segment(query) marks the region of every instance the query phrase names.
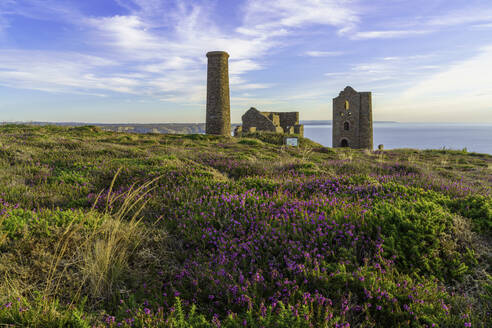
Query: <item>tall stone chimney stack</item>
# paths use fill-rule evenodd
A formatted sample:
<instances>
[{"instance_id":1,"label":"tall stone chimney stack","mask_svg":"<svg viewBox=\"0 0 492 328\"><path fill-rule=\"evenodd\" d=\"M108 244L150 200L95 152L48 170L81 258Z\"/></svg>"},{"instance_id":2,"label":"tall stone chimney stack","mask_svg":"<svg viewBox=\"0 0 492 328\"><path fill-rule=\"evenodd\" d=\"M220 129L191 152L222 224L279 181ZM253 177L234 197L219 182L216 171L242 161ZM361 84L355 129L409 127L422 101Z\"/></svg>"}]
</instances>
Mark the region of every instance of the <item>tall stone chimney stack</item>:
<instances>
[{"instance_id":1,"label":"tall stone chimney stack","mask_svg":"<svg viewBox=\"0 0 492 328\"><path fill-rule=\"evenodd\" d=\"M230 107L229 75L228 72L228 61L229 55L227 52L219 51L207 52L208 62L207 85L206 123L206 134L213 134L218 135L231 136Z\"/></svg>"}]
</instances>

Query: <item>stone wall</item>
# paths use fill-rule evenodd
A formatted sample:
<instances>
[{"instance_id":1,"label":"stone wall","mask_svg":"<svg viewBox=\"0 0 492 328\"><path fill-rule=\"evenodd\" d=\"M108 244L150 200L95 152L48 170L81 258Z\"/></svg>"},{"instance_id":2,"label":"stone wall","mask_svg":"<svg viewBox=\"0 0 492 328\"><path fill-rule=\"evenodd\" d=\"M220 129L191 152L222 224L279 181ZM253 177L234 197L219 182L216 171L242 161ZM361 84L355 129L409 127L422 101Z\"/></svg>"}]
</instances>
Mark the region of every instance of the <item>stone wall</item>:
<instances>
[{"instance_id":1,"label":"stone wall","mask_svg":"<svg viewBox=\"0 0 492 328\"><path fill-rule=\"evenodd\" d=\"M304 125L298 124L297 124L293 126L293 133L298 135L302 137L304 136Z\"/></svg>"},{"instance_id":2,"label":"stone wall","mask_svg":"<svg viewBox=\"0 0 492 328\"><path fill-rule=\"evenodd\" d=\"M250 127L255 127L257 131L264 131L280 133L286 133L290 134L294 133L303 136L303 125L299 124L299 112L261 112L254 108L250 108L242 117L242 132L250 131Z\"/></svg>"},{"instance_id":3,"label":"stone wall","mask_svg":"<svg viewBox=\"0 0 492 328\"><path fill-rule=\"evenodd\" d=\"M242 117L242 128L244 132L250 131L250 127L255 127L257 131L264 131L275 132L277 131L277 127L272 120L271 120L263 113L259 111L255 108L250 108ZM277 119L278 121L278 116Z\"/></svg>"},{"instance_id":4,"label":"stone wall","mask_svg":"<svg viewBox=\"0 0 492 328\"><path fill-rule=\"evenodd\" d=\"M225 52L217 51L207 53L208 61L207 84L206 124L206 133L227 136L231 136L230 107L229 74L228 76L228 61L229 55Z\"/></svg>"},{"instance_id":5,"label":"stone wall","mask_svg":"<svg viewBox=\"0 0 492 328\"><path fill-rule=\"evenodd\" d=\"M360 148L373 149L373 129L372 106L372 96L371 92L361 92L361 105L359 127L359 142Z\"/></svg>"},{"instance_id":6,"label":"stone wall","mask_svg":"<svg viewBox=\"0 0 492 328\"><path fill-rule=\"evenodd\" d=\"M292 127L299 124L299 112L278 112L274 114L276 114L279 116L280 120L280 126L285 127Z\"/></svg>"},{"instance_id":7,"label":"stone wall","mask_svg":"<svg viewBox=\"0 0 492 328\"><path fill-rule=\"evenodd\" d=\"M364 148L373 149L372 106L372 97L370 92L356 92L352 87L346 87L339 95L338 97L333 99L333 147L348 147L358 149Z\"/></svg>"}]
</instances>

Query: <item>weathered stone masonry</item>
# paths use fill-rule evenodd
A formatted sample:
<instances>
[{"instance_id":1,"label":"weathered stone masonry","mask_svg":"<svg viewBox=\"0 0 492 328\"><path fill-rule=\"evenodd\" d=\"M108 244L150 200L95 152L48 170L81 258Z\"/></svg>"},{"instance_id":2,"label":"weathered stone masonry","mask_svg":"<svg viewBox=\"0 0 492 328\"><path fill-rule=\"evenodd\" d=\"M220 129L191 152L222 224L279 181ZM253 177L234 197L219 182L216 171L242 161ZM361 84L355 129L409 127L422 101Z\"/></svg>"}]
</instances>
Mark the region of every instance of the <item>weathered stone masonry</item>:
<instances>
[{"instance_id":1,"label":"weathered stone masonry","mask_svg":"<svg viewBox=\"0 0 492 328\"><path fill-rule=\"evenodd\" d=\"M303 125L299 124L299 112L261 112L254 108L250 108L242 117L242 127L235 130L236 135L241 132L247 132L264 131L290 134L294 133L303 136Z\"/></svg>"},{"instance_id":2,"label":"weathered stone masonry","mask_svg":"<svg viewBox=\"0 0 492 328\"><path fill-rule=\"evenodd\" d=\"M349 86L341 92L338 97L333 99L333 147L348 147L358 149L373 149L373 131L372 108L372 96L371 92L357 92Z\"/></svg>"},{"instance_id":3,"label":"weathered stone masonry","mask_svg":"<svg viewBox=\"0 0 492 328\"><path fill-rule=\"evenodd\" d=\"M229 55L227 52L217 51L207 53L208 61L207 84L206 124L206 133L227 136L231 136L230 107L229 75L228 72L228 61Z\"/></svg>"}]
</instances>

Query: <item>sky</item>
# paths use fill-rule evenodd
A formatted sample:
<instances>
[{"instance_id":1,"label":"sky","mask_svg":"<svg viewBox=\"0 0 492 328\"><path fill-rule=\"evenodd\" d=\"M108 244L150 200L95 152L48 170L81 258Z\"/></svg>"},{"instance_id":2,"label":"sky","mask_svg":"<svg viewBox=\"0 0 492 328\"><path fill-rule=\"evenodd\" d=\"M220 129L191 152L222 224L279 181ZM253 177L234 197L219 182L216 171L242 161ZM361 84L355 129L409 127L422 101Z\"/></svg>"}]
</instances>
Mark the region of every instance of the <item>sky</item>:
<instances>
[{"instance_id":1,"label":"sky","mask_svg":"<svg viewBox=\"0 0 492 328\"><path fill-rule=\"evenodd\" d=\"M373 91L373 119L404 122L447 122L492 123L492 1L485 0L85 0L0 0L0 121L28 121L118 123L205 122L207 51L227 51L230 55L231 120L237 123L250 106L265 111L299 111L301 120L327 120L332 118L332 99L348 85L359 91Z\"/></svg>"}]
</instances>

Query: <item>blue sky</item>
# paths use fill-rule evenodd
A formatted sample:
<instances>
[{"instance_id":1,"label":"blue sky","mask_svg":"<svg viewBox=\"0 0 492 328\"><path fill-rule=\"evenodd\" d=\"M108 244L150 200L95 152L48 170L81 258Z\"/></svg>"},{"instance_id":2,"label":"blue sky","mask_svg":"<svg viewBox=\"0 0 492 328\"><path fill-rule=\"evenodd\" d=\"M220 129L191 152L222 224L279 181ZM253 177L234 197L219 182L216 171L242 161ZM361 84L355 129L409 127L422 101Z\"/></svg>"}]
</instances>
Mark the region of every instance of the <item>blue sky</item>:
<instances>
[{"instance_id":1,"label":"blue sky","mask_svg":"<svg viewBox=\"0 0 492 328\"><path fill-rule=\"evenodd\" d=\"M302 119L331 119L332 100L347 84L360 91L373 91L374 119L408 122L492 122L492 1L486 0L185 0L0 0L0 121L161 122L203 122L205 117L206 75L206 51L224 50L230 53L231 107L232 121L239 122L242 114L251 106L262 110L299 111Z\"/></svg>"}]
</instances>

